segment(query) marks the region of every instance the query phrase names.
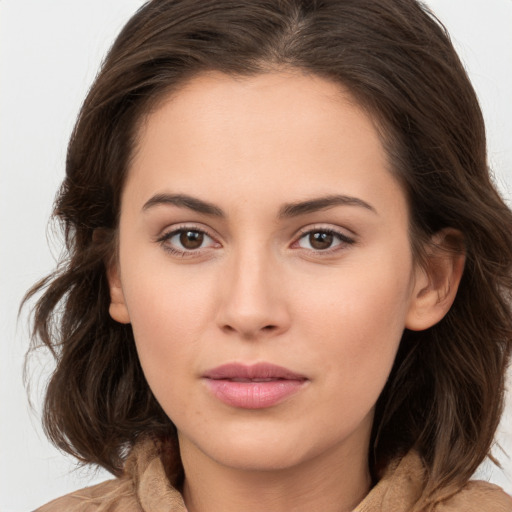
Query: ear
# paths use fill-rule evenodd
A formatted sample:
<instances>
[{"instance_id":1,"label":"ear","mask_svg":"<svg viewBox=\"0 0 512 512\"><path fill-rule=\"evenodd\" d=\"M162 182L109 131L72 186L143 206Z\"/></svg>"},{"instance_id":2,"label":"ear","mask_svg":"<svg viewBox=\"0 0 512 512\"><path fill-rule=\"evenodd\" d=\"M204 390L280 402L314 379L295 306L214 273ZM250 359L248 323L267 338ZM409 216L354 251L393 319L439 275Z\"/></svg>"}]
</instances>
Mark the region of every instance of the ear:
<instances>
[{"instance_id":1,"label":"ear","mask_svg":"<svg viewBox=\"0 0 512 512\"><path fill-rule=\"evenodd\" d=\"M119 274L118 263L112 263L107 270L107 278L109 283L110 297L111 300L109 308L109 315L116 321L123 324L129 324L130 320L129 313L126 304Z\"/></svg>"},{"instance_id":2,"label":"ear","mask_svg":"<svg viewBox=\"0 0 512 512\"><path fill-rule=\"evenodd\" d=\"M414 288L408 313L406 319L406 328L416 331L425 330L439 322L449 310L453 303L463 274L465 259L465 253L462 233L457 230L450 228L446 228L435 234L427 248L425 260L423 265L417 265Z\"/></svg>"}]
</instances>

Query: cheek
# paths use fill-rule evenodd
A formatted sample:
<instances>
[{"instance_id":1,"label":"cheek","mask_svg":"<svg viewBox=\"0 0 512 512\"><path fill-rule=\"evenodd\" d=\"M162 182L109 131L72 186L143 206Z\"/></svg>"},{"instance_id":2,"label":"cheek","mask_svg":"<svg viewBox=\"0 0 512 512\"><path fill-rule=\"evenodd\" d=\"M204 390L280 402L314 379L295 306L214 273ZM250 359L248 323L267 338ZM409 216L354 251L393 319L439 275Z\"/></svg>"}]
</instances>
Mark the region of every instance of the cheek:
<instances>
[{"instance_id":1,"label":"cheek","mask_svg":"<svg viewBox=\"0 0 512 512\"><path fill-rule=\"evenodd\" d=\"M314 287L317 291L302 304L302 314L298 317L303 319L304 338L315 341L311 357L316 367L322 368L322 378L330 380L330 385L335 393L341 390L349 402L364 402L363 397L367 397L366 403L376 401L389 375L401 339L410 302L411 290L410 274L403 272L408 263L402 259L402 270L398 271L397 264L390 258L387 263L383 258L376 266L365 265L332 275L324 287Z\"/></svg>"},{"instance_id":2,"label":"cheek","mask_svg":"<svg viewBox=\"0 0 512 512\"><path fill-rule=\"evenodd\" d=\"M151 288L147 281L145 287L137 289L134 301L130 302L132 325L138 356L146 379L155 397L170 418L174 420L176 411L194 416L198 413L188 405L194 403L191 382L196 360L203 348L200 342L200 327L202 320L197 313L201 305L194 295L175 293L176 288L162 285L158 288ZM195 416L194 421L201 425L204 421ZM155 299L156 291L159 297Z\"/></svg>"},{"instance_id":3,"label":"cheek","mask_svg":"<svg viewBox=\"0 0 512 512\"><path fill-rule=\"evenodd\" d=\"M204 348L200 342L205 328L211 324L213 313L212 303L213 291L213 279L206 276L198 276L192 277L189 270L172 271L172 266L164 258L145 265L139 264L145 259L136 257L131 261L126 261L124 267L125 275L132 278L125 280L124 292L139 357L148 382L156 393L162 390L172 390L170 380L178 377L192 367L193 359L199 355Z\"/></svg>"}]
</instances>

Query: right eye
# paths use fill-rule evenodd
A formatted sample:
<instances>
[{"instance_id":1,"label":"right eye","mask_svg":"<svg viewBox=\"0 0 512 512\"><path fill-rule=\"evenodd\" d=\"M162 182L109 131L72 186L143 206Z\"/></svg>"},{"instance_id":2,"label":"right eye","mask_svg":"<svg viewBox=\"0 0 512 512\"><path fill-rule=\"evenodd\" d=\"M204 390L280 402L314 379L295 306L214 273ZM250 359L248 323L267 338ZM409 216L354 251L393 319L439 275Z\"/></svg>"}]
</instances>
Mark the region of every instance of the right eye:
<instances>
[{"instance_id":1,"label":"right eye","mask_svg":"<svg viewBox=\"0 0 512 512\"><path fill-rule=\"evenodd\" d=\"M158 241L165 249L173 254L178 254L184 256L188 254L192 254L203 249L220 246L219 244L203 230L195 228L189 228L185 227L170 231L158 239Z\"/></svg>"}]
</instances>

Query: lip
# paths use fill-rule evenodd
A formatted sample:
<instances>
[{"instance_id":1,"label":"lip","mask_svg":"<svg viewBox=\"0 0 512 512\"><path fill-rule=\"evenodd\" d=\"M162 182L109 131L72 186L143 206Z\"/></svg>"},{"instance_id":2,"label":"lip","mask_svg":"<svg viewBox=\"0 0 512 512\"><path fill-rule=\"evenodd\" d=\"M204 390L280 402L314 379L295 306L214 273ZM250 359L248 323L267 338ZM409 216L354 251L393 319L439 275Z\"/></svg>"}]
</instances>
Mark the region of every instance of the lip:
<instances>
[{"instance_id":1,"label":"lip","mask_svg":"<svg viewBox=\"0 0 512 512\"><path fill-rule=\"evenodd\" d=\"M252 365L247 365L236 363L229 363L209 370L202 376L208 388L217 399L226 404L233 407L247 409L261 409L271 407L278 404L302 389L308 380L305 376L294 372L283 367L268 363L259 363Z\"/></svg>"}]
</instances>

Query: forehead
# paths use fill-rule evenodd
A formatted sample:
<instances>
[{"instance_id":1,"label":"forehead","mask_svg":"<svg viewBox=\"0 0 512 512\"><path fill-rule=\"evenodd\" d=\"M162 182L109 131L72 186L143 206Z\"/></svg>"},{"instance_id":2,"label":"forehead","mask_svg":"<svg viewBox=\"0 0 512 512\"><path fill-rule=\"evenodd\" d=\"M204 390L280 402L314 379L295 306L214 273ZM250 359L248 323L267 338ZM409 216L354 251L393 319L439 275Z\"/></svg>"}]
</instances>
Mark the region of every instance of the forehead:
<instances>
[{"instance_id":1,"label":"forehead","mask_svg":"<svg viewBox=\"0 0 512 512\"><path fill-rule=\"evenodd\" d=\"M341 102L356 105L348 91L338 84L310 74L306 75L299 70L264 73L253 76L234 76L215 71L200 74L187 81L176 90L161 98L140 123L137 134L138 147L149 139L160 142L157 132L169 141L186 138L189 144L201 137L206 141L218 136L224 142L234 129L238 138L252 135L257 142L257 137L265 134L270 135L277 143L288 136L297 138L299 126L309 125L305 131L310 141L318 132L318 124L325 124L326 117L333 108L339 107Z\"/></svg>"},{"instance_id":2,"label":"forehead","mask_svg":"<svg viewBox=\"0 0 512 512\"><path fill-rule=\"evenodd\" d=\"M291 200L301 199L311 191L321 195L339 192L360 195L383 187L386 181L394 180L388 169L388 160L373 120L357 103L347 90L333 82L297 71L288 71L245 77L235 77L216 72L202 74L192 79L176 92L169 95L146 117L139 130L137 147L129 173L127 187L132 181L142 202L144 196L166 187L171 192L189 192L192 184L199 193L215 199L224 198L227 188L238 194L259 192L268 196L287 193Z\"/></svg>"}]
</instances>

